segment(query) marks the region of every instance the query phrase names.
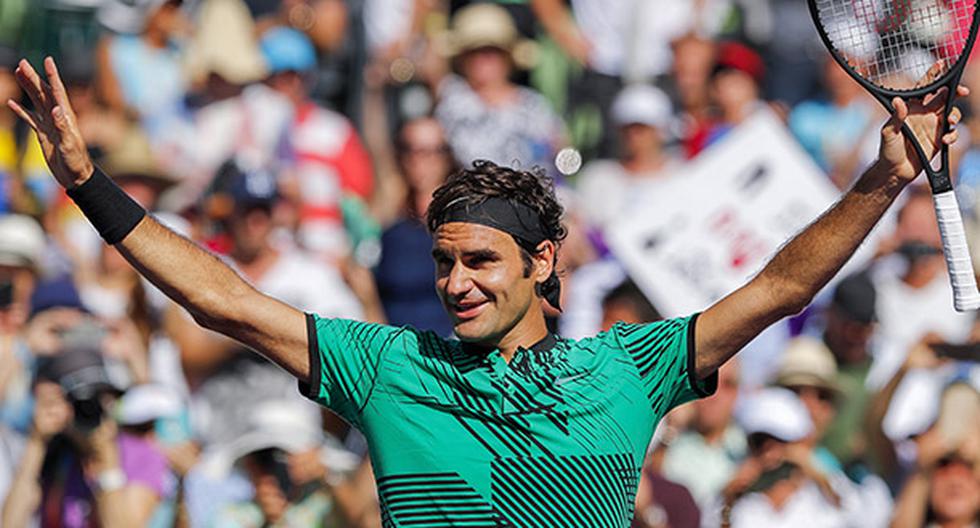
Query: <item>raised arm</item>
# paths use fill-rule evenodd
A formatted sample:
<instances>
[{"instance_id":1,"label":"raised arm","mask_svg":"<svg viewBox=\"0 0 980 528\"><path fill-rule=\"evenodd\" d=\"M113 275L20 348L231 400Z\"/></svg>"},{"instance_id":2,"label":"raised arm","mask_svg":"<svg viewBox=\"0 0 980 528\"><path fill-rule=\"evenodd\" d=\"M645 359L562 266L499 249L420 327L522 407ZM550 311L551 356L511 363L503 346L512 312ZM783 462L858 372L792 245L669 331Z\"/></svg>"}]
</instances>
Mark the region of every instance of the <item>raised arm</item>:
<instances>
[{"instance_id":1,"label":"raised arm","mask_svg":"<svg viewBox=\"0 0 980 528\"><path fill-rule=\"evenodd\" d=\"M899 194L923 170L914 151L901 134L902 122L910 126L928 153L936 154L940 142L951 144L958 138L955 130L940 138L946 91L942 90L910 105L897 98L893 101L896 111L882 129L879 158L836 204L784 246L755 278L708 309L699 317L696 328L696 370L701 378L713 372L768 326L785 317L800 312L849 259ZM960 119L960 112L954 108L948 122L954 126ZM957 91L962 97L969 92L964 86Z\"/></svg>"},{"instance_id":2,"label":"raised arm","mask_svg":"<svg viewBox=\"0 0 980 528\"><path fill-rule=\"evenodd\" d=\"M233 338L258 351L303 381L310 377L305 317L302 312L257 291L217 257L145 215L140 218L134 204L112 184L103 188L96 196L104 201L91 200L93 184L107 184L89 158L74 115L54 61L49 58L45 60L45 68L50 84L42 79L26 60L16 68L16 78L33 102L34 111L30 111L9 100L8 105L36 131L49 167L60 184L71 192L78 203L82 194L89 196L87 205L79 204L107 240L111 242L137 270L172 299L190 312L199 324ZM120 217L120 210L129 210L129 215ZM106 236L106 225L115 236Z\"/></svg>"}]
</instances>

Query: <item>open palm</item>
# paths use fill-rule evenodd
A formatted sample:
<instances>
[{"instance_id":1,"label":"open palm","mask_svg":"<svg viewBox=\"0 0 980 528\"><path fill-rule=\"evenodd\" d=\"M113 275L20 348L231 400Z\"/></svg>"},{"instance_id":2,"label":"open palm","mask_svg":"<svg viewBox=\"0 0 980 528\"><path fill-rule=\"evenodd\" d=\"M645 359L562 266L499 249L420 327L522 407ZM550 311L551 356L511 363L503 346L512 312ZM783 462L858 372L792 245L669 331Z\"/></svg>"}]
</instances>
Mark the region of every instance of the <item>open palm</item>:
<instances>
[{"instance_id":1,"label":"open palm","mask_svg":"<svg viewBox=\"0 0 980 528\"><path fill-rule=\"evenodd\" d=\"M78 127L76 118L54 60L49 57L44 60L45 70L50 83L44 80L25 59L21 61L15 71L17 81L33 103L33 111L25 108L13 100L8 100L7 104L16 114L33 128L37 135L48 166L60 184L67 189L79 185L89 178L94 169Z\"/></svg>"}]
</instances>

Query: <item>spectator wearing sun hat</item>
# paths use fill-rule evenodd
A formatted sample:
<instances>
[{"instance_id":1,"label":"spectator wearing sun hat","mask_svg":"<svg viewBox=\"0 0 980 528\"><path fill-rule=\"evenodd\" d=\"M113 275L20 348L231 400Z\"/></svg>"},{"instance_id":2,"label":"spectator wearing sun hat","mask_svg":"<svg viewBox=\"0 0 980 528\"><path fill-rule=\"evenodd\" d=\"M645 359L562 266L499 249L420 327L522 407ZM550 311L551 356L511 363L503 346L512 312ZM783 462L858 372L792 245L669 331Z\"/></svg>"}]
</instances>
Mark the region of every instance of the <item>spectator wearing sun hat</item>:
<instances>
[{"instance_id":1,"label":"spectator wearing sun hat","mask_svg":"<svg viewBox=\"0 0 980 528\"><path fill-rule=\"evenodd\" d=\"M451 58L458 75L450 75L438 82L438 99L435 115L445 129L450 146L460 165L469 168L474 160L485 159L508 166L517 160L526 167L536 166L551 167L557 149L564 141L564 125L541 94L511 82L510 76L515 67L528 67L532 62L531 44L521 39L512 19L504 8L490 3L476 3L459 10L453 17L442 47L445 54Z\"/></svg>"},{"instance_id":2,"label":"spectator wearing sun hat","mask_svg":"<svg viewBox=\"0 0 980 528\"><path fill-rule=\"evenodd\" d=\"M805 441L812 450L823 468L828 471L841 471L840 462L825 448L819 445L827 428L836 416L836 404L839 397L839 389L836 382L837 374L837 366L833 356L827 347L818 339L804 336L795 338L789 341L780 359L780 366L775 379L775 385L794 392L807 409L814 430Z\"/></svg>"}]
</instances>

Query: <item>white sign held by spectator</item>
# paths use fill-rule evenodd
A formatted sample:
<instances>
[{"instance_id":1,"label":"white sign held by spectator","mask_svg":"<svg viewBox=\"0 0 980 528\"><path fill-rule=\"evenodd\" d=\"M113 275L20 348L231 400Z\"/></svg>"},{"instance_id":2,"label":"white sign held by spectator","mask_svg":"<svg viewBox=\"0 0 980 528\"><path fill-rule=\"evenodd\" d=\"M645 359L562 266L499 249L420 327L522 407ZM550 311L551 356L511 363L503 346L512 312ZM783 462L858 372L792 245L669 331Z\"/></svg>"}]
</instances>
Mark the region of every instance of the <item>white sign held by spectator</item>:
<instances>
[{"instance_id":1,"label":"white sign held by spectator","mask_svg":"<svg viewBox=\"0 0 980 528\"><path fill-rule=\"evenodd\" d=\"M760 111L685 167L683 172L638 201L647 205L622 218L607 231L608 242L637 284L665 316L679 316L702 310L743 284L763 267L778 248L830 206L840 195L824 174L798 145L775 115L768 111Z\"/></svg>"}]
</instances>

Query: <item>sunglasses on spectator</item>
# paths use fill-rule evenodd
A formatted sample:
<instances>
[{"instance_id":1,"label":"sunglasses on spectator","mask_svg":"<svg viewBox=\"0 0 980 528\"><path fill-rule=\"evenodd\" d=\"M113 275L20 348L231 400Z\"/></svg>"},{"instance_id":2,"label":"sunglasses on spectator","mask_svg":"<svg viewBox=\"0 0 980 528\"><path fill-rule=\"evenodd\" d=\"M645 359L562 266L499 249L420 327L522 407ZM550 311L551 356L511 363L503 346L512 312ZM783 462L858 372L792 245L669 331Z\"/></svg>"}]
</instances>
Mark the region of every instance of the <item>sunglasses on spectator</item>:
<instances>
[{"instance_id":1,"label":"sunglasses on spectator","mask_svg":"<svg viewBox=\"0 0 980 528\"><path fill-rule=\"evenodd\" d=\"M449 149L448 145L444 144L436 146L417 146L408 144L404 146L403 153L409 156L429 156L444 155L449 153Z\"/></svg>"},{"instance_id":2,"label":"sunglasses on spectator","mask_svg":"<svg viewBox=\"0 0 980 528\"><path fill-rule=\"evenodd\" d=\"M831 390L823 387L807 386L789 386L787 388L798 396L802 397L804 394L815 393L818 399L822 402L833 404L835 403L836 397L835 393Z\"/></svg>"}]
</instances>

